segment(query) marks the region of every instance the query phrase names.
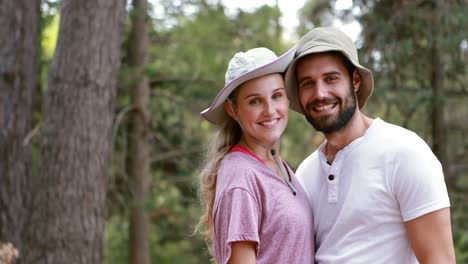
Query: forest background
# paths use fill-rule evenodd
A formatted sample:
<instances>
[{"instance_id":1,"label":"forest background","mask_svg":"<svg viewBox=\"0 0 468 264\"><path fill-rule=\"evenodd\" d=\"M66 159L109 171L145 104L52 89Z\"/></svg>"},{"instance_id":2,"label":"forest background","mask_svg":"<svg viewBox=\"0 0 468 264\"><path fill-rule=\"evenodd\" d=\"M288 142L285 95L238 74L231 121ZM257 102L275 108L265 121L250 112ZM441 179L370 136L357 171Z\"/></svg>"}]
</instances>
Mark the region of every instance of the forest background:
<instances>
[{"instance_id":1,"label":"forest background","mask_svg":"<svg viewBox=\"0 0 468 264\"><path fill-rule=\"evenodd\" d=\"M198 116L199 112L208 106L224 82L224 76L228 61L237 52L263 45L280 54L292 47L296 41L284 38L285 27L279 22L282 15L278 5L265 5L246 11L240 9L228 12L222 1L197 0L157 1L136 0L132 2L100 0L0 0L0 169L0 247L9 243L19 250L18 263L139 263L211 263L202 235L193 233L201 211L197 201L196 177L208 143L216 129ZM468 71L466 65L468 61L468 1L417 0L413 1L357 0L347 9L336 9L336 1L308 0L298 13L298 28L288 29L297 39L313 27L352 22L360 24L361 31L356 40L361 63L374 71L375 90L364 112L413 130L426 140L443 165L452 205L452 221L457 263L468 263ZM289 124L282 141L282 155L294 168L323 141L323 137L314 131L301 116L291 111Z\"/></svg>"}]
</instances>

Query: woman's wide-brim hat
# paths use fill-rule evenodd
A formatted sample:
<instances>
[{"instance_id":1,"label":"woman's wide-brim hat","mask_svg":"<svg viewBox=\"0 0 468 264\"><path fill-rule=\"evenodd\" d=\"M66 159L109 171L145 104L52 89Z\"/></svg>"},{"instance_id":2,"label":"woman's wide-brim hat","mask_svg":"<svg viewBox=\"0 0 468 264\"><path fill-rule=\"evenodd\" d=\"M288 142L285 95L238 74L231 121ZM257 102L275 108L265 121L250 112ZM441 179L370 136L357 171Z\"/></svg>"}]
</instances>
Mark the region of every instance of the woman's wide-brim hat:
<instances>
[{"instance_id":1,"label":"woman's wide-brim hat","mask_svg":"<svg viewBox=\"0 0 468 264\"><path fill-rule=\"evenodd\" d=\"M299 40L294 58L286 72L285 79L286 90L288 97L291 101L291 109L299 113L303 114L298 93L298 85L296 77L296 65L299 60L304 57L311 54L332 51L339 51L356 67L361 78L361 84L357 94L358 104L360 109L363 109L368 99L372 93L374 84L372 72L368 69L359 64L357 49L351 38L339 29L331 27L319 27L310 31Z\"/></svg>"},{"instance_id":2,"label":"woman's wide-brim hat","mask_svg":"<svg viewBox=\"0 0 468 264\"><path fill-rule=\"evenodd\" d=\"M224 108L224 103L232 92L243 83L249 80L272 73L284 73L284 72L293 58L295 51L295 47L294 47L279 57L277 57L275 53L268 49L263 47L259 47L243 52L236 53L229 63L225 78L225 85L219 92L209 107L200 113L203 118L214 124L219 125L223 124L229 117Z\"/></svg>"}]
</instances>

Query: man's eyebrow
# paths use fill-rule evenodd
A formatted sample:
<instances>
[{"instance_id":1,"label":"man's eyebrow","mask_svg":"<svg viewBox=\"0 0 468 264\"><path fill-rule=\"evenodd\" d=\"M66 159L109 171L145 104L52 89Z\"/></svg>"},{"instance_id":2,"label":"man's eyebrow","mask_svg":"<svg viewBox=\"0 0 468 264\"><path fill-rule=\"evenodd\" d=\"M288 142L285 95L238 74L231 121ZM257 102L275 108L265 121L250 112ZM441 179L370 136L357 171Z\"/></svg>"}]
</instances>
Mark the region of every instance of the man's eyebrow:
<instances>
[{"instance_id":1,"label":"man's eyebrow","mask_svg":"<svg viewBox=\"0 0 468 264\"><path fill-rule=\"evenodd\" d=\"M323 76L332 75L336 74L341 75L341 72L334 70L320 74ZM307 76L305 76L303 77L302 78L298 80L298 84L299 84L303 81L311 78Z\"/></svg>"},{"instance_id":2,"label":"man's eyebrow","mask_svg":"<svg viewBox=\"0 0 468 264\"><path fill-rule=\"evenodd\" d=\"M328 72L327 72L322 75L326 75L337 74L341 75L341 72L337 71L333 71L335 70Z\"/></svg>"}]
</instances>

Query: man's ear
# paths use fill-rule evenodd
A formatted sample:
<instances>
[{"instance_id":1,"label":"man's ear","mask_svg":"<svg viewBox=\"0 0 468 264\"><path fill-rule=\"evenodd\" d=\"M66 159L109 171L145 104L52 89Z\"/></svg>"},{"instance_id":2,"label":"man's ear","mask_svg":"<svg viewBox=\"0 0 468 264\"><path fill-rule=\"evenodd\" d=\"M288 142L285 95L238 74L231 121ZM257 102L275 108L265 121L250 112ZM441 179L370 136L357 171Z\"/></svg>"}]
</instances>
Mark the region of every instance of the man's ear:
<instances>
[{"instance_id":1,"label":"man's ear","mask_svg":"<svg viewBox=\"0 0 468 264\"><path fill-rule=\"evenodd\" d=\"M355 92L358 92L361 84L361 78L359 73L357 69L355 70L354 70L352 78L352 82L353 86Z\"/></svg>"},{"instance_id":2,"label":"man's ear","mask_svg":"<svg viewBox=\"0 0 468 264\"><path fill-rule=\"evenodd\" d=\"M237 121L238 119L238 118L235 112L233 106L234 108L232 101L228 100L226 100L224 104L225 110L228 115L233 119Z\"/></svg>"}]
</instances>

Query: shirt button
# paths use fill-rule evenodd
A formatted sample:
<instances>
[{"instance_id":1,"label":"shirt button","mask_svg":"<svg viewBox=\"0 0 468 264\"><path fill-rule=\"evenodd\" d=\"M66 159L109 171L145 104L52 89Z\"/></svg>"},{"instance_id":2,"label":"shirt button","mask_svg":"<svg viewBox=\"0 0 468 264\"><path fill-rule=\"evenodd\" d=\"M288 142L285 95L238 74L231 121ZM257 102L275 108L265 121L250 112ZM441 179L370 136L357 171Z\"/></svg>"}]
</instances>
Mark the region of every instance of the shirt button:
<instances>
[{"instance_id":1,"label":"shirt button","mask_svg":"<svg viewBox=\"0 0 468 264\"><path fill-rule=\"evenodd\" d=\"M332 174L328 176L328 180L331 181L333 181L335 177L334 176L333 174Z\"/></svg>"}]
</instances>

